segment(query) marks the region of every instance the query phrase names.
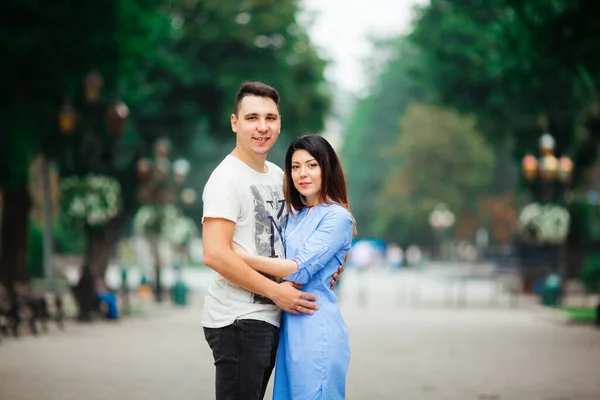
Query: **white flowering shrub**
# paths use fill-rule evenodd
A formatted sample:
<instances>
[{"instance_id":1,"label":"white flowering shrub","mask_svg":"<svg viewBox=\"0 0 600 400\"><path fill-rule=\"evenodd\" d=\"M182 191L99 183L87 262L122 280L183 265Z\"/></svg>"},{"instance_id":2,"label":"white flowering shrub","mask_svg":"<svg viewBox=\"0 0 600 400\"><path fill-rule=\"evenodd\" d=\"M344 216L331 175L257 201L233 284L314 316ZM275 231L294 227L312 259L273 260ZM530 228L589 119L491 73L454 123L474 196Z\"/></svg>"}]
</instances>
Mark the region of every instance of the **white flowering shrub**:
<instances>
[{"instance_id":1,"label":"white flowering shrub","mask_svg":"<svg viewBox=\"0 0 600 400\"><path fill-rule=\"evenodd\" d=\"M149 204L139 208L134 217L133 224L134 231L137 235L146 237L151 236L164 236L164 222L178 218L180 214L176 207L171 204Z\"/></svg>"},{"instance_id":2,"label":"white flowering shrub","mask_svg":"<svg viewBox=\"0 0 600 400\"><path fill-rule=\"evenodd\" d=\"M140 236L158 236L166 239L175 246L179 247L183 247L189 244L192 239L198 236L198 230L195 223L190 219L182 215L174 205L169 204L163 205L145 205L139 209L134 218L133 224L135 233Z\"/></svg>"},{"instance_id":3,"label":"white flowering shrub","mask_svg":"<svg viewBox=\"0 0 600 400\"><path fill-rule=\"evenodd\" d=\"M78 177L74 176L61 181L60 190L60 203L61 217L68 225L79 228L87 226L94 228L103 227L118 214L121 204L121 187L118 181L113 178L107 176L90 174L84 177Z\"/></svg>"},{"instance_id":4,"label":"white flowering shrub","mask_svg":"<svg viewBox=\"0 0 600 400\"><path fill-rule=\"evenodd\" d=\"M520 234L524 241L539 244L561 244L565 242L569 231L570 219L570 214L566 208L556 204L548 204L532 203L523 208L519 216L518 225Z\"/></svg>"},{"instance_id":5,"label":"white flowering shrub","mask_svg":"<svg viewBox=\"0 0 600 400\"><path fill-rule=\"evenodd\" d=\"M198 230L196 225L192 219L180 215L179 217L166 223L163 230L165 238L171 242L176 247L182 248L188 245L192 240L198 236Z\"/></svg>"}]
</instances>

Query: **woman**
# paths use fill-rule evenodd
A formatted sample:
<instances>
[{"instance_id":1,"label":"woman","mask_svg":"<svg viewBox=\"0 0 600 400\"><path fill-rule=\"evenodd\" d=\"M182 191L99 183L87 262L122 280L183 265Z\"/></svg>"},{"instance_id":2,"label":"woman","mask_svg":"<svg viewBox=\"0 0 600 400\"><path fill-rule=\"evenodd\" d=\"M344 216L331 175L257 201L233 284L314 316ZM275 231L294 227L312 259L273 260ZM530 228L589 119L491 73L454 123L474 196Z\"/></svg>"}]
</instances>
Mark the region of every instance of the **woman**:
<instances>
[{"instance_id":1,"label":"woman","mask_svg":"<svg viewBox=\"0 0 600 400\"><path fill-rule=\"evenodd\" d=\"M335 151L325 139L315 134L298 138L292 143L286 154L284 170L284 192L289 215L284 237L287 260L250 255L235 246L235 249L250 266L258 271L290 281L303 286L303 291L316 295L319 308L313 315L284 313L277 357L273 398L277 400L295 399L300 400L323 399L332 400L345 398L345 384L350 355L347 330L340 312L336 296L330 288L332 276L343 262L350 247L354 230L354 221L348 209L347 190L343 171Z\"/></svg>"}]
</instances>

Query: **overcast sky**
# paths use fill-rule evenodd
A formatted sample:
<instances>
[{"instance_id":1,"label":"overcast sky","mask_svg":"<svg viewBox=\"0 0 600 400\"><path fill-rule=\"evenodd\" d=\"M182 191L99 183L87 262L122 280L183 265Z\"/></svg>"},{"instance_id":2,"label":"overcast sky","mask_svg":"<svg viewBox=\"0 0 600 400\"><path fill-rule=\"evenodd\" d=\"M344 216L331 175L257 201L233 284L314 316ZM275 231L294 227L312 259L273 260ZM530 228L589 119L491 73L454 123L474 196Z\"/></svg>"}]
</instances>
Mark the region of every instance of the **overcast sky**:
<instances>
[{"instance_id":1,"label":"overcast sky","mask_svg":"<svg viewBox=\"0 0 600 400\"><path fill-rule=\"evenodd\" d=\"M385 36L392 36L409 31L412 18L412 7L416 4L425 4L429 0L301 0L306 11L316 13L315 22L309 31L312 41L332 61L326 72L327 78L346 90L357 93L363 90L366 84L365 76L361 63L370 53L370 47L368 39L369 34Z\"/></svg>"}]
</instances>

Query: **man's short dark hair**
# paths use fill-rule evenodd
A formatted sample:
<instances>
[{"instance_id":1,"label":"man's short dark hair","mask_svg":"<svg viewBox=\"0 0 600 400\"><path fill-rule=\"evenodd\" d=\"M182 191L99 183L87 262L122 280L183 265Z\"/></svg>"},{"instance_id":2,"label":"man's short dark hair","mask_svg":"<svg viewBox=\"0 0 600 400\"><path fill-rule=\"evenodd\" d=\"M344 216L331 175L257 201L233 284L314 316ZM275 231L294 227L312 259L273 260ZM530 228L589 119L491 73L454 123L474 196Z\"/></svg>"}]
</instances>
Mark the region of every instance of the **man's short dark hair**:
<instances>
[{"instance_id":1,"label":"man's short dark hair","mask_svg":"<svg viewBox=\"0 0 600 400\"><path fill-rule=\"evenodd\" d=\"M239 109L242 101L244 97L249 96L254 96L268 98L272 99L276 104L279 108L279 95L276 89L268 85L261 82L253 82L247 81L243 82L235 98L234 111L234 115L238 116Z\"/></svg>"}]
</instances>

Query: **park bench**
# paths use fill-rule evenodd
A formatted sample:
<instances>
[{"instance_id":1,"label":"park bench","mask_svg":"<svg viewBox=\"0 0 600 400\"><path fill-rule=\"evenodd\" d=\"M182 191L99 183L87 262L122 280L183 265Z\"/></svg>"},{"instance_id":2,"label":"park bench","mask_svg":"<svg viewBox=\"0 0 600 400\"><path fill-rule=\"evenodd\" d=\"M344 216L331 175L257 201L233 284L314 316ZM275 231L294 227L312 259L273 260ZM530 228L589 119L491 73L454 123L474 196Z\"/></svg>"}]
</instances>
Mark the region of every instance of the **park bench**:
<instances>
[{"instance_id":1,"label":"park bench","mask_svg":"<svg viewBox=\"0 0 600 400\"><path fill-rule=\"evenodd\" d=\"M55 295L52 302L44 295L29 294L24 296L20 296L17 301L10 302L7 290L0 286L0 337L7 337L11 335L14 337L20 336L20 328L23 323L27 323L31 334L38 335L40 331L47 332L49 320L53 320L61 331L64 327L64 312L62 299L59 293ZM48 306L52 304L52 309Z\"/></svg>"}]
</instances>

